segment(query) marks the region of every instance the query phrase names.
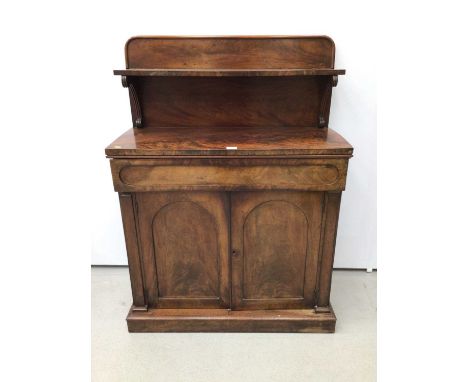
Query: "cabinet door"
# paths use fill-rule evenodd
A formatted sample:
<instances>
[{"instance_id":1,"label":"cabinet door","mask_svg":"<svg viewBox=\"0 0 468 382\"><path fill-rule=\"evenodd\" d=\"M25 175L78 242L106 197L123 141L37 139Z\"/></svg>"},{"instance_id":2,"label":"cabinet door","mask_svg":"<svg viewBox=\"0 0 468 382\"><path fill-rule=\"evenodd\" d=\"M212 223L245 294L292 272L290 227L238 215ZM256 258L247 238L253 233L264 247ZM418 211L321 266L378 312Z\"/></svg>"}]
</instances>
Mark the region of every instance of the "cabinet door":
<instances>
[{"instance_id":1,"label":"cabinet door","mask_svg":"<svg viewBox=\"0 0 468 382\"><path fill-rule=\"evenodd\" d=\"M136 193L139 233L146 295L149 306L161 308L203 308L230 307L230 301L228 219L228 201L226 193L210 192L154 192L154 193Z\"/></svg>"},{"instance_id":2,"label":"cabinet door","mask_svg":"<svg viewBox=\"0 0 468 382\"><path fill-rule=\"evenodd\" d=\"M233 309L289 309L311 307L315 305L315 294L318 266L323 193L314 192L271 191L273 192L246 192L232 193L231 206L232 276L232 297Z\"/></svg>"}]
</instances>

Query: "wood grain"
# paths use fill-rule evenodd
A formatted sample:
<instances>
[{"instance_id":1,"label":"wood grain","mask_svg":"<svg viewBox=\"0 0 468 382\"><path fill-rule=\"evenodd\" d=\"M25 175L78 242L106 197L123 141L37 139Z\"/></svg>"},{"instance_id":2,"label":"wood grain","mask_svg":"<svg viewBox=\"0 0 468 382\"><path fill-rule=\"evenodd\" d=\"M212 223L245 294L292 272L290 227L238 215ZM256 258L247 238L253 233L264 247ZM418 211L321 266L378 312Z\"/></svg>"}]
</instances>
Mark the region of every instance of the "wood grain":
<instances>
[{"instance_id":1,"label":"wood grain","mask_svg":"<svg viewBox=\"0 0 468 382\"><path fill-rule=\"evenodd\" d=\"M231 250L237 254L232 257L232 292L234 309L276 309L311 308L315 306L315 289L318 265L323 193L278 191L276 192L256 192L234 193L231 197Z\"/></svg>"},{"instance_id":2,"label":"wood grain","mask_svg":"<svg viewBox=\"0 0 468 382\"><path fill-rule=\"evenodd\" d=\"M341 156L349 158L353 151L352 146L339 134L331 129L319 129L311 127L294 127L286 126L270 127L245 128L237 127L229 128L215 127L202 129L195 127L129 129L106 148L106 153L109 158L123 157L128 158L146 158L154 156L225 156L229 157L242 156L285 156L300 155ZM226 147L237 147L237 150L227 150Z\"/></svg>"},{"instance_id":3,"label":"wood grain","mask_svg":"<svg viewBox=\"0 0 468 382\"><path fill-rule=\"evenodd\" d=\"M335 51L335 45L332 39L326 36L212 36L208 37L174 36L137 36L128 40L125 47L126 61L126 67L140 69L165 68L176 69L180 68L207 69L227 68L238 69L260 68L271 69L296 68L333 68Z\"/></svg>"},{"instance_id":4,"label":"wood grain","mask_svg":"<svg viewBox=\"0 0 468 382\"><path fill-rule=\"evenodd\" d=\"M304 298L304 282L305 262L307 255L308 222L306 217L301 209L289 201L273 199L259 204L250 211L245 219L243 226L243 295L245 299L251 299Z\"/></svg>"},{"instance_id":5,"label":"wood grain","mask_svg":"<svg viewBox=\"0 0 468 382\"><path fill-rule=\"evenodd\" d=\"M136 201L138 206L142 253L145 263L146 280L150 288L148 292L148 304L152 307L170 308L217 307L230 307L229 261L228 246L228 206L227 195L222 193L180 193L136 193Z\"/></svg>"},{"instance_id":6,"label":"wood grain","mask_svg":"<svg viewBox=\"0 0 468 382\"><path fill-rule=\"evenodd\" d=\"M114 75L129 76L141 76L145 77L150 76L159 77L176 76L185 77L189 76L198 77L251 77L274 76L333 76L346 74L344 69L328 69L314 68L312 69L136 69L114 70Z\"/></svg>"},{"instance_id":7,"label":"wood grain","mask_svg":"<svg viewBox=\"0 0 468 382\"><path fill-rule=\"evenodd\" d=\"M218 261L219 253L216 233L217 229L215 219L206 209L191 201L181 201L168 204L158 211L153 220L153 236L157 271L158 275L159 298L191 298L195 297L206 298L217 298L219 294L219 286Z\"/></svg>"},{"instance_id":8,"label":"wood grain","mask_svg":"<svg viewBox=\"0 0 468 382\"><path fill-rule=\"evenodd\" d=\"M343 71L334 69L335 45L327 36L249 36L203 37L142 36L129 39L125 48L126 69L115 71L129 91L133 129L129 130L105 149L110 160L114 187L119 193L134 303L127 318L129 332L211 331L310 332L334 332L336 319L330 304L330 289L341 193L345 189L348 161L354 150L345 139L328 127L332 90Z\"/></svg>"},{"instance_id":9,"label":"wood grain","mask_svg":"<svg viewBox=\"0 0 468 382\"><path fill-rule=\"evenodd\" d=\"M238 158L208 159L195 159L156 159L146 160L136 159L132 160L114 159L111 163L115 190L121 192L134 192L184 190L223 190L228 191L285 189L296 190L314 190L319 191L345 189L345 185L347 166L347 159L242 159Z\"/></svg>"},{"instance_id":10,"label":"wood grain","mask_svg":"<svg viewBox=\"0 0 468 382\"><path fill-rule=\"evenodd\" d=\"M336 318L332 309L328 312L319 314L310 309L296 310L268 310L236 311L221 309L151 309L147 312L135 312L131 311L127 317L128 328L130 332L289 332L312 333L331 333L335 331Z\"/></svg>"},{"instance_id":11,"label":"wood grain","mask_svg":"<svg viewBox=\"0 0 468 382\"><path fill-rule=\"evenodd\" d=\"M325 206L322 224L323 228L321 242L321 252L320 271L319 286L318 284L319 295L317 305L321 307L328 307L330 303L330 295L332 276L336 239L341 198L341 192L329 192L325 194Z\"/></svg>"},{"instance_id":12,"label":"wood grain","mask_svg":"<svg viewBox=\"0 0 468 382\"><path fill-rule=\"evenodd\" d=\"M138 309L142 309L146 310L147 305L145 297L141 262L138 241L136 222L134 211L134 195L127 193L120 193L119 197L126 247L130 277L133 301L133 306Z\"/></svg>"},{"instance_id":13,"label":"wood grain","mask_svg":"<svg viewBox=\"0 0 468 382\"><path fill-rule=\"evenodd\" d=\"M318 126L318 121L324 84L328 77L318 76L307 77L147 77L134 77L133 81L139 98L142 111L144 127L225 127Z\"/></svg>"},{"instance_id":14,"label":"wood grain","mask_svg":"<svg viewBox=\"0 0 468 382\"><path fill-rule=\"evenodd\" d=\"M137 127L156 127L179 126L205 127L224 126L232 127L247 126L304 126L327 127L331 94L326 84L339 74L344 74L345 70L334 70L334 42L327 36L286 36L278 38L266 37L193 37L179 38L156 36L130 38L126 45L127 69L114 71L127 78L131 92L133 125ZM325 111L321 105L326 105Z\"/></svg>"}]
</instances>

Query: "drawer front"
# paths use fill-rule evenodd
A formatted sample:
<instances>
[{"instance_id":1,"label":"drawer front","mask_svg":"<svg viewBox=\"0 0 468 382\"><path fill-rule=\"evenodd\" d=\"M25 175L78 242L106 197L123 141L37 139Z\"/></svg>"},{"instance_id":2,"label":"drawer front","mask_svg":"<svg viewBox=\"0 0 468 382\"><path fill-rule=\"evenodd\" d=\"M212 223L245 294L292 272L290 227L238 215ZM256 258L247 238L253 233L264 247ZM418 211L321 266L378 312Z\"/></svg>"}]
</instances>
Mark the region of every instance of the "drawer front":
<instances>
[{"instance_id":1,"label":"drawer front","mask_svg":"<svg viewBox=\"0 0 468 382\"><path fill-rule=\"evenodd\" d=\"M122 192L158 191L177 190L268 190L279 189L324 191L331 190L344 190L345 186L348 159L228 159L136 159L132 160L116 159L111 159L111 165L115 191Z\"/></svg>"}]
</instances>

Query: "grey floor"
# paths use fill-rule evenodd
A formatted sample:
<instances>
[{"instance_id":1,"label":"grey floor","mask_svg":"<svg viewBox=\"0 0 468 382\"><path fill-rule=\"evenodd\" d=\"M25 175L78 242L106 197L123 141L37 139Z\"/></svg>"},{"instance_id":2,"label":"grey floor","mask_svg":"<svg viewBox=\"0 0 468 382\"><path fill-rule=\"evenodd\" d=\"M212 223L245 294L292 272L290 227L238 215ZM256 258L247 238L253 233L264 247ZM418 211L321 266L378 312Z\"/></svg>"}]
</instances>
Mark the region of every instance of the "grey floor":
<instances>
[{"instance_id":1,"label":"grey floor","mask_svg":"<svg viewBox=\"0 0 468 382\"><path fill-rule=\"evenodd\" d=\"M92 382L184 381L197 382L224 381L258 382L291 381L299 382L306 381L346 381L375 381L376 369L376 285L377 277L375 272L369 274L363 271L335 271L333 275L332 303L338 319L335 334L259 333L170 333L128 334L125 319L131 301L128 268L92 268Z\"/></svg>"}]
</instances>

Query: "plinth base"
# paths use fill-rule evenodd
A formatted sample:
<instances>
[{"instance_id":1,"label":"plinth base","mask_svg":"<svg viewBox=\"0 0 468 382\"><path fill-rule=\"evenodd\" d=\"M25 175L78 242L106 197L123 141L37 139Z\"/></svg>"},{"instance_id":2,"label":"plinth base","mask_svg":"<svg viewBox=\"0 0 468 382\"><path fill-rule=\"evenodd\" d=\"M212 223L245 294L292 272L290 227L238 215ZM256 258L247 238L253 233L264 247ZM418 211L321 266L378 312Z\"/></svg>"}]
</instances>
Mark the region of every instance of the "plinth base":
<instances>
[{"instance_id":1,"label":"plinth base","mask_svg":"<svg viewBox=\"0 0 468 382\"><path fill-rule=\"evenodd\" d=\"M319 333L333 333L335 330L336 318L331 306L329 310L323 309L317 312L313 309L297 310L254 310L234 311L227 309L148 309L148 311L136 311L131 309L127 317L128 332L286 332Z\"/></svg>"}]
</instances>

